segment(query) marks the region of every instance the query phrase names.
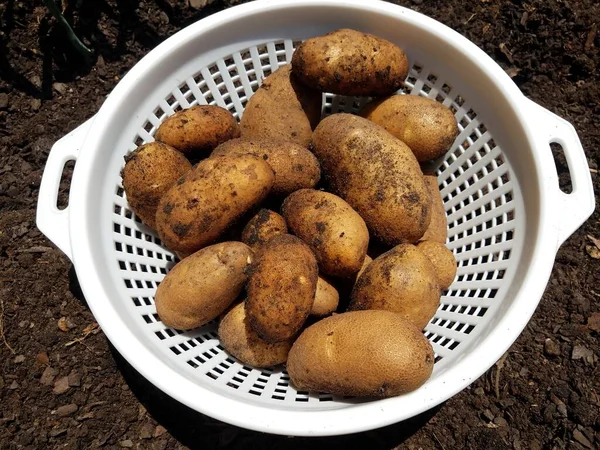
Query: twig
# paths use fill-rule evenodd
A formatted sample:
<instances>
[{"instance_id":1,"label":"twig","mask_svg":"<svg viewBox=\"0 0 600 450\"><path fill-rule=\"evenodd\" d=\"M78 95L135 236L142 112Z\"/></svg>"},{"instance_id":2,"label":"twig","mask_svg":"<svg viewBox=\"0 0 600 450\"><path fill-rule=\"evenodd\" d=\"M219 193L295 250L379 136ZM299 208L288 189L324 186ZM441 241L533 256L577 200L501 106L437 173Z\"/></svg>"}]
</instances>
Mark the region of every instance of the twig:
<instances>
[{"instance_id":1,"label":"twig","mask_svg":"<svg viewBox=\"0 0 600 450\"><path fill-rule=\"evenodd\" d=\"M445 448L442 443L433 431L432 434L437 444L440 446L441 450L445 450Z\"/></svg>"},{"instance_id":2,"label":"twig","mask_svg":"<svg viewBox=\"0 0 600 450\"><path fill-rule=\"evenodd\" d=\"M95 323L85 328L84 331L84 335L81 337L68 342L65 344L65 348L73 345L77 343L81 343L83 345L91 351L92 349L83 342L86 338L93 334L94 335L99 333L100 332L100 328L99 328L97 323Z\"/></svg>"},{"instance_id":3,"label":"twig","mask_svg":"<svg viewBox=\"0 0 600 450\"><path fill-rule=\"evenodd\" d=\"M497 368L495 376L494 384L495 394L497 399L499 400L500 398L500 391L499 387L500 377L500 373L502 369L504 366L505 361L508 356L508 352L506 352L500 359L496 364Z\"/></svg>"},{"instance_id":4,"label":"twig","mask_svg":"<svg viewBox=\"0 0 600 450\"><path fill-rule=\"evenodd\" d=\"M75 49L88 61L91 59L92 52L81 41L75 34L73 30L54 1L55 0L43 0L49 10L65 31L69 40Z\"/></svg>"},{"instance_id":5,"label":"twig","mask_svg":"<svg viewBox=\"0 0 600 450\"><path fill-rule=\"evenodd\" d=\"M2 299L0 299L0 338L1 336L3 342L12 354L13 354L17 353L15 351L10 345L7 341L4 332L4 303Z\"/></svg>"}]
</instances>

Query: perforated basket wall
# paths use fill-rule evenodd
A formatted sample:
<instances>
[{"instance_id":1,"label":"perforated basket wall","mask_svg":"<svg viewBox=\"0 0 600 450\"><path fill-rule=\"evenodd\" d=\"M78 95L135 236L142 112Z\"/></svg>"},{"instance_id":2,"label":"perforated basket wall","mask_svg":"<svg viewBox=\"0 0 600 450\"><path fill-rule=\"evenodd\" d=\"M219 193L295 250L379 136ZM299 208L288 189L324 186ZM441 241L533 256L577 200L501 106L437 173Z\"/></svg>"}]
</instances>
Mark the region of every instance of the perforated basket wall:
<instances>
[{"instance_id":1,"label":"perforated basket wall","mask_svg":"<svg viewBox=\"0 0 600 450\"><path fill-rule=\"evenodd\" d=\"M437 176L448 219L449 235L447 244L458 260L457 278L448 291L443 294L439 309L424 331L436 353L435 377L442 373L451 362L460 356L467 343L475 341L502 302L513 277L516 264L511 264L511 258L518 258L516 242L520 239L514 223L523 208L516 190L510 166L493 139L493 129L480 121L466 98L440 75L417 62L411 68L403 94L427 96L451 108L459 124L460 133L451 149L438 165ZM137 219L129 208L121 184L114 185L113 223L114 265L118 267L124 294L121 300L155 345L179 370L185 371L200 384L246 401L270 404L290 409L324 408L344 408L356 400L335 398L327 394L301 392L291 387L285 369L258 370L245 366L226 353L219 342L214 323L190 332L182 332L165 327L158 318L154 305L154 291L175 260L174 255L162 246L157 236ZM261 81L275 69L289 61L298 42L289 39L246 48L225 56L206 67L200 67L148 113L144 126L131 138L129 148L119 149L124 154L151 140L159 124L177 110L199 104L216 104L230 110L237 118L241 117L246 103ZM342 111L355 113L368 99L323 94L323 113L328 114Z\"/></svg>"}]
</instances>

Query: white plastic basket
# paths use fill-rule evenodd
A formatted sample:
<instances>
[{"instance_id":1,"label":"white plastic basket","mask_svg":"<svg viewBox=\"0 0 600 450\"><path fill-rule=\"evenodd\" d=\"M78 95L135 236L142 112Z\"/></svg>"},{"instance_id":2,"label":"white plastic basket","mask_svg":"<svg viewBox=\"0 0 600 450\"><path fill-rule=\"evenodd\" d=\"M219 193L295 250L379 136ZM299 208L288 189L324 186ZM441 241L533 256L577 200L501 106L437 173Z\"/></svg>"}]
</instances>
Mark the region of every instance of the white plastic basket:
<instances>
[{"instance_id":1,"label":"white plastic basket","mask_svg":"<svg viewBox=\"0 0 600 450\"><path fill-rule=\"evenodd\" d=\"M84 294L100 326L121 354L145 377L169 395L196 410L231 424L266 432L291 435L331 435L358 432L402 421L437 405L466 387L494 364L523 330L543 294L558 247L594 210L593 190L585 156L572 125L525 98L502 69L470 41L438 22L407 9L382 2L355 0L261 0L215 14L182 30L147 55L118 84L96 116L57 142L50 153L40 189L37 225L73 262ZM441 306L425 331L437 354L433 376L423 387L407 395L378 401L359 401L294 390L284 370L254 370L239 363L220 347L214 324L184 334L165 327L158 319L152 298L156 287L173 263L173 254L164 248L154 233L136 219L124 198L120 175L124 155L143 142L151 141L157 126L177 109L199 103L219 104L240 117L248 99L266 75L289 60L298 41L345 26L373 33L399 44L407 53L411 63L406 92L435 99L454 109L461 132L448 154L439 163L438 178L450 226L448 243L459 263L457 279L441 299ZM573 193L561 193L550 147L551 142L563 145L572 178ZM69 160L76 160L68 208L59 212L55 204L63 165ZM362 100L324 94L324 112L356 111Z\"/></svg>"}]
</instances>

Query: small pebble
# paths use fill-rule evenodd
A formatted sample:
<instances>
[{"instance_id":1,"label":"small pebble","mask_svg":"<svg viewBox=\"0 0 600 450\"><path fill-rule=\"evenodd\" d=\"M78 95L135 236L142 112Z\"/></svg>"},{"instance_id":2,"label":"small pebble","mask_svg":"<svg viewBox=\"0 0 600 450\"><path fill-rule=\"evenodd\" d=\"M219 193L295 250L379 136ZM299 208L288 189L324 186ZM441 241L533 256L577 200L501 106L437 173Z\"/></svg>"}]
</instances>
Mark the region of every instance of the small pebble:
<instances>
[{"instance_id":1,"label":"small pebble","mask_svg":"<svg viewBox=\"0 0 600 450\"><path fill-rule=\"evenodd\" d=\"M154 427L151 423L147 423L141 428L140 433L140 438L143 439L148 439L152 438L152 435L154 431Z\"/></svg>"},{"instance_id":2,"label":"small pebble","mask_svg":"<svg viewBox=\"0 0 600 450\"><path fill-rule=\"evenodd\" d=\"M154 435L154 437L159 437L165 434L167 431L163 426L159 425L155 428Z\"/></svg>"},{"instance_id":3,"label":"small pebble","mask_svg":"<svg viewBox=\"0 0 600 450\"><path fill-rule=\"evenodd\" d=\"M475 395L479 396L483 396L485 393L483 388L479 387L477 387L474 391Z\"/></svg>"},{"instance_id":4,"label":"small pebble","mask_svg":"<svg viewBox=\"0 0 600 450\"><path fill-rule=\"evenodd\" d=\"M55 91L61 95L63 95L67 90L67 85L63 83L55 82L52 86Z\"/></svg>"},{"instance_id":5,"label":"small pebble","mask_svg":"<svg viewBox=\"0 0 600 450\"><path fill-rule=\"evenodd\" d=\"M51 386L53 383L55 378L58 374L58 370L48 366L44 371L41 376L40 381L43 385Z\"/></svg>"},{"instance_id":6,"label":"small pebble","mask_svg":"<svg viewBox=\"0 0 600 450\"><path fill-rule=\"evenodd\" d=\"M59 379L54 383L53 393L58 394L62 394L68 391L70 387L69 388L69 384L68 377L63 377Z\"/></svg>"},{"instance_id":7,"label":"small pebble","mask_svg":"<svg viewBox=\"0 0 600 450\"><path fill-rule=\"evenodd\" d=\"M561 354L561 350L559 345L555 342L549 338L545 340L544 347L544 353L549 356L558 356Z\"/></svg>"},{"instance_id":8,"label":"small pebble","mask_svg":"<svg viewBox=\"0 0 600 450\"><path fill-rule=\"evenodd\" d=\"M36 358L36 363L43 366L49 365L50 361L49 360L48 354L46 352L42 352L37 354L35 360Z\"/></svg>"},{"instance_id":9,"label":"small pebble","mask_svg":"<svg viewBox=\"0 0 600 450\"><path fill-rule=\"evenodd\" d=\"M59 417L65 417L70 415L74 413L78 410L78 406L75 404L67 404L57 408L56 413Z\"/></svg>"},{"instance_id":10,"label":"small pebble","mask_svg":"<svg viewBox=\"0 0 600 450\"><path fill-rule=\"evenodd\" d=\"M123 448L129 448L133 447L133 442L130 440L124 440L119 443L119 446Z\"/></svg>"},{"instance_id":11,"label":"small pebble","mask_svg":"<svg viewBox=\"0 0 600 450\"><path fill-rule=\"evenodd\" d=\"M566 405L564 403L557 405L557 410L561 417L566 418L568 415L568 413Z\"/></svg>"},{"instance_id":12,"label":"small pebble","mask_svg":"<svg viewBox=\"0 0 600 450\"><path fill-rule=\"evenodd\" d=\"M8 94L4 93L0 93L0 110L6 109L7 108L9 103L9 99Z\"/></svg>"},{"instance_id":13,"label":"small pebble","mask_svg":"<svg viewBox=\"0 0 600 450\"><path fill-rule=\"evenodd\" d=\"M494 414L488 409L486 409L482 414L484 418L491 422L494 418Z\"/></svg>"},{"instance_id":14,"label":"small pebble","mask_svg":"<svg viewBox=\"0 0 600 450\"><path fill-rule=\"evenodd\" d=\"M68 431L65 429L54 429L50 431L49 435L52 437L57 437L62 435L66 433Z\"/></svg>"},{"instance_id":15,"label":"small pebble","mask_svg":"<svg viewBox=\"0 0 600 450\"><path fill-rule=\"evenodd\" d=\"M40 99L35 98L33 99L32 99L30 103L31 109L35 112L36 112L41 108L42 102Z\"/></svg>"},{"instance_id":16,"label":"small pebble","mask_svg":"<svg viewBox=\"0 0 600 450\"><path fill-rule=\"evenodd\" d=\"M13 390L15 390L19 388L19 383L18 385L17 381L13 381L8 387L8 389Z\"/></svg>"},{"instance_id":17,"label":"small pebble","mask_svg":"<svg viewBox=\"0 0 600 450\"><path fill-rule=\"evenodd\" d=\"M591 443L585 436L582 432L577 429L576 428L573 432L573 439L585 447L590 449L594 449Z\"/></svg>"},{"instance_id":18,"label":"small pebble","mask_svg":"<svg viewBox=\"0 0 600 450\"><path fill-rule=\"evenodd\" d=\"M69 374L67 378L68 378L68 382L69 386L74 387L78 387L81 385L81 381L82 375L79 371L76 370L72 370Z\"/></svg>"},{"instance_id":19,"label":"small pebble","mask_svg":"<svg viewBox=\"0 0 600 450\"><path fill-rule=\"evenodd\" d=\"M503 418L503 417L499 416L495 418L493 422L497 425L501 427L507 427L508 425L507 421Z\"/></svg>"},{"instance_id":20,"label":"small pebble","mask_svg":"<svg viewBox=\"0 0 600 450\"><path fill-rule=\"evenodd\" d=\"M25 356L23 355L19 355L15 357L14 362L18 364L23 363L25 360Z\"/></svg>"}]
</instances>

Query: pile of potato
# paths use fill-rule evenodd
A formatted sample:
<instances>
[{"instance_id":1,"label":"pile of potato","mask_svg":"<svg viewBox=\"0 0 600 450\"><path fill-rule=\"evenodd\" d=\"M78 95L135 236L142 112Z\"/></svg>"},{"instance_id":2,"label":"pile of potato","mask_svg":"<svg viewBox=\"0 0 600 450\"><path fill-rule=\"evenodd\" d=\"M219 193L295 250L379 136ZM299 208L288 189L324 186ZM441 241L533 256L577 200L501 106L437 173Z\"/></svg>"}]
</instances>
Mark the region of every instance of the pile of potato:
<instances>
[{"instance_id":1,"label":"pile of potato","mask_svg":"<svg viewBox=\"0 0 600 450\"><path fill-rule=\"evenodd\" d=\"M145 144L127 156L122 181L131 208L143 222L157 231L163 243L181 258L160 284L155 294L156 311L165 325L186 331L219 319L219 336L225 349L243 363L257 368L286 364L293 385L301 390L321 391L343 396L389 397L419 388L430 376L435 362L432 347L421 331L438 309L441 292L454 281L457 261L445 245L447 234L446 218L436 179L419 165L445 154L459 131L452 112L437 102L423 97L396 94L408 74L408 59L402 50L387 40L345 28L304 42L296 51L291 62L272 73L249 100L239 125L228 111L216 106L197 106L177 112L162 123L155 134L156 142ZM374 97L358 115L334 114L321 120L323 91L344 95Z\"/></svg>"}]
</instances>

